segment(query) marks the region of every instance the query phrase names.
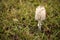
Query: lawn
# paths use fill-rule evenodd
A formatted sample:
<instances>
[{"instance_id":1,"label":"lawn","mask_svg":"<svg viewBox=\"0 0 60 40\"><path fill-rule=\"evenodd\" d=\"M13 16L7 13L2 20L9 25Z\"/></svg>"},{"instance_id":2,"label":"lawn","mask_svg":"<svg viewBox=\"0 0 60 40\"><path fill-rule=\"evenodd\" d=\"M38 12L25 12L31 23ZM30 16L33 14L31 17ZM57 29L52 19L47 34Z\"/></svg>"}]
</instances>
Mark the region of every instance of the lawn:
<instances>
[{"instance_id":1,"label":"lawn","mask_svg":"<svg viewBox=\"0 0 60 40\"><path fill-rule=\"evenodd\" d=\"M60 0L0 0L0 40L60 40ZM42 29L40 32L37 26L37 22L38 23L35 19L35 11L37 6L39 6L40 5L44 5L45 6L47 15L46 20L43 21Z\"/></svg>"}]
</instances>

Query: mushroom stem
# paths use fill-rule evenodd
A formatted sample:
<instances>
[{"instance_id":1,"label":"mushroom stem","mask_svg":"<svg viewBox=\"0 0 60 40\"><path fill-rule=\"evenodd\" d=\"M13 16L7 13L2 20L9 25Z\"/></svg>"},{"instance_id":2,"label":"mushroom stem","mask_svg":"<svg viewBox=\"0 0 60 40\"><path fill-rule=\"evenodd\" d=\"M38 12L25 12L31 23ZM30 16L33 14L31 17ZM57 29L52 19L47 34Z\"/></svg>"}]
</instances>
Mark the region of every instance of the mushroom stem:
<instances>
[{"instance_id":1,"label":"mushroom stem","mask_svg":"<svg viewBox=\"0 0 60 40\"><path fill-rule=\"evenodd\" d=\"M42 25L41 21L38 21L38 27L41 32L41 25Z\"/></svg>"}]
</instances>

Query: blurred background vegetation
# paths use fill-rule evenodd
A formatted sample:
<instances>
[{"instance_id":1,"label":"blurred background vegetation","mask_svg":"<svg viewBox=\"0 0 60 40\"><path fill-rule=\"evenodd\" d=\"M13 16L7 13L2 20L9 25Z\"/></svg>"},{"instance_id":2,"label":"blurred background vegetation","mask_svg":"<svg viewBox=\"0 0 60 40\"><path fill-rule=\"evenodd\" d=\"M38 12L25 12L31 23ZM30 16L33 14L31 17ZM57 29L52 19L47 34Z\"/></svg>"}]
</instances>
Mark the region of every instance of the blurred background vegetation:
<instances>
[{"instance_id":1,"label":"blurred background vegetation","mask_svg":"<svg viewBox=\"0 0 60 40\"><path fill-rule=\"evenodd\" d=\"M60 40L60 0L0 0L0 40ZM37 22L34 17L35 17L35 10L37 6L39 6L40 5L44 5L46 9L47 14L47 18L46 19L43 23L42 27L42 31L40 32L37 26Z\"/></svg>"}]
</instances>

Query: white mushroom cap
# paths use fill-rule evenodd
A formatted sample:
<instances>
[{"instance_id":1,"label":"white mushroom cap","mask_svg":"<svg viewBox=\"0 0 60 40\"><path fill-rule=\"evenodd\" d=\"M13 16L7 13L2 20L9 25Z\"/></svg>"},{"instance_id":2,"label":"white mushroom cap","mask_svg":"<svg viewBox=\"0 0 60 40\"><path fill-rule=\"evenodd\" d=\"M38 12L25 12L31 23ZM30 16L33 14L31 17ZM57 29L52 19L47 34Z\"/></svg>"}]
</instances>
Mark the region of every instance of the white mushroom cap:
<instances>
[{"instance_id":1,"label":"white mushroom cap","mask_svg":"<svg viewBox=\"0 0 60 40\"><path fill-rule=\"evenodd\" d=\"M36 8L35 15L35 20L38 20L36 21L40 20L43 21L41 20L45 20L46 16L46 11L44 6L39 6Z\"/></svg>"}]
</instances>

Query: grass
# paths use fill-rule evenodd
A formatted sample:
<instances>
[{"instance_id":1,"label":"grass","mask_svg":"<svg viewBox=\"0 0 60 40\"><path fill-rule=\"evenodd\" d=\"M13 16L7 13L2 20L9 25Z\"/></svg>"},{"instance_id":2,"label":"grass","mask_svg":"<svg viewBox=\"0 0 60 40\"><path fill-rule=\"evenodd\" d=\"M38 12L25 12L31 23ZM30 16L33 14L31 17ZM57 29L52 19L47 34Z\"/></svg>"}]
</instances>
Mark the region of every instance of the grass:
<instances>
[{"instance_id":1,"label":"grass","mask_svg":"<svg viewBox=\"0 0 60 40\"><path fill-rule=\"evenodd\" d=\"M55 1L51 0L0 0L0 40L60 40L60 35L59 37L60 33L60 4L59 0L53 0ZM46 9L47 14L47 18L46 19L43 23L42 27L42 31L40 32L37 27L37 22L34 17L35 17L35 10L37 6L39 6L40 5L44 5Z\"/></svg>"}]
</instances>

